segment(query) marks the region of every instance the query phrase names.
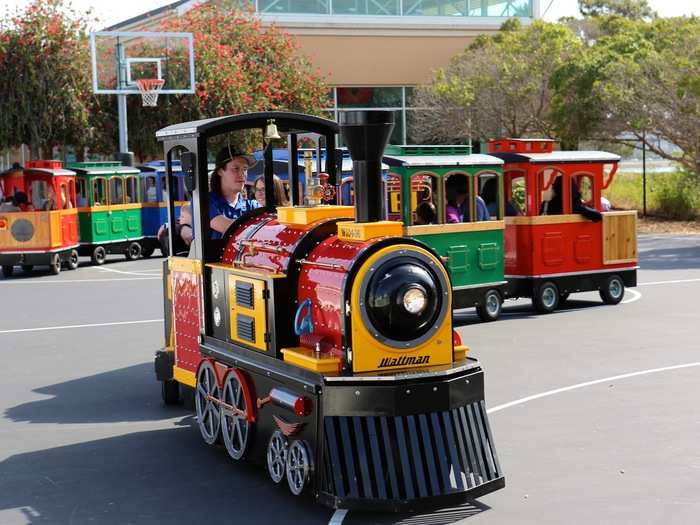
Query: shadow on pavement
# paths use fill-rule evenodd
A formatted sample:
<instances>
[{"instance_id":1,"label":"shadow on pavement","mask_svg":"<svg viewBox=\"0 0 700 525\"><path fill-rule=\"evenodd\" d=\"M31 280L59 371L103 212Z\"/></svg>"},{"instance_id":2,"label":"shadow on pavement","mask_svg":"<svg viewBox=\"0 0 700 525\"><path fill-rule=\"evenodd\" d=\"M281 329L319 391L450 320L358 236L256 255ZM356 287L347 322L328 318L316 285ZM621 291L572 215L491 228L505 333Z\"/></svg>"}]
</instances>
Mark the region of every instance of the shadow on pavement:
<instances>
[{"instance_id":1,"label":"shadow on pavement","mask_svg":"<svg viewBox=\"0 0 700 525\"><path fill-rule=\"evenodd\" d=\"M569 298L567 301L551 314L539 314L529 303L503 307L500 320L494 321L497 323L505 319L522 318L522 319L542 316L562 314L571 311L596 307L605 307L601 301L591 300L575 299ZM476 313L475 308L467 308L469 309L456 310L453 317L455 326L467 326L483 323Z\"/></svg>"},{"instance_id":2,"label":"shadow on pavement","mask_svg":"<svg viewBox=\"0 0 700 525\"><path fill-rule=\"evenodd\" d=\"M137 433L16 455L0 462L0 511L3 523L60 524L98 523L103 525L118 524L235 524L286 523L327 524L332 512L313 503L311 499L293 496L285 483L273 484L262 466L230 460L222 448L205 446L201 440L193 417L183 419L179 428Z\"/></svg>"},{"instance_id":3,"label":"shadow on pavement","mask_svg":"<svg viewBox=\"0 0 700 525\"><path fill-rule=\"evenodd\" d=\"M427 512L423 512L412 514L382 514L355 512L349 512L343 522L343 525L449 525L482 513L490 509L490 507L477 501L469 501L461 505L443 509Z\"/></svg>"},{"instance_id":4,"label":"shadow on pavement","mask_svg":"<svg viewBox=\"0 0 700 525\"><path fill-rule=\"evenodd\" d=\"M165 407L161 401L160 383L156 381L152 362L149 362L40 388L33 391L52 397L17 405L6 410L5 417L16 422L43 423L94 423L144 421L155 421L187 414L191 412L185 406Z\"/></svg>"}]
</instances>

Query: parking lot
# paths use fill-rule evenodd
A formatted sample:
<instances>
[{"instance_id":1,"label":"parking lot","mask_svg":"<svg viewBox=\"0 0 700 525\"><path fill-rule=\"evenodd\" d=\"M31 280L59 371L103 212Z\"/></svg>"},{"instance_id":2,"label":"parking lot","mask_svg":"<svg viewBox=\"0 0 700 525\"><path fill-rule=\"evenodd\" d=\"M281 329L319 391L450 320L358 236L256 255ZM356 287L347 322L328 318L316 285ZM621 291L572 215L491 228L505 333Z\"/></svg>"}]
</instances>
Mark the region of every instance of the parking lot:
<instances>
[{"instance_id":1,"label":"parking lot","mask_svg":"<svg viewBox=\"0 0 700 525\"><path fill-rule=\"evenodd\" d=\"M486 399L501 465L506 475L506 488L459 507L414 516L334 512L292 495L285 485L274 485L261 467L229 461L221 449L204 446L189 406L163 407L153 371L153 354L163 343L160 258L128 262L113 256L104 267L90 266L85 258L78 270L53 276L41 272L0 281L0 523L101 524L337 523L468 524L692 524L700 517L700 412L696 404L700 394L700 236L639 236L639 287L628 291L622 305L604 307L596 293L573 295L562 309L550 315L535 315L527 301L506 302L502 320L481 324L471 309L454 316L463 340L481 360L486 372Z\"/></svg>"}]
</instances>

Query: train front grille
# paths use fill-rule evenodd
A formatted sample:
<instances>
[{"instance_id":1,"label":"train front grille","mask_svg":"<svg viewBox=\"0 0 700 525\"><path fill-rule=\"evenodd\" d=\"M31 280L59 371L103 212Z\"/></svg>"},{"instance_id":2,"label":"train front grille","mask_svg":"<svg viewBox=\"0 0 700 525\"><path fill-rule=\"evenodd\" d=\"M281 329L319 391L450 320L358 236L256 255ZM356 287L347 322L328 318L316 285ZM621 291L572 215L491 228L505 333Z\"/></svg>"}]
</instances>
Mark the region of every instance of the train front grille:
<instances>
[{"instance_id":1,"label":"train front grille","mask_svg":"<svg viewBox=\"0 0 700 525\"><path fill-rule=\"evenodd\" d=\"M466 406L445 411L405 416L354 416L350 417L328 416L324 418L325 438L325 457L322 490L341 499L392 500L410 500L476 491L480 486L502 477L483 401L477 401Z\"/></svg>"}]
</instances>

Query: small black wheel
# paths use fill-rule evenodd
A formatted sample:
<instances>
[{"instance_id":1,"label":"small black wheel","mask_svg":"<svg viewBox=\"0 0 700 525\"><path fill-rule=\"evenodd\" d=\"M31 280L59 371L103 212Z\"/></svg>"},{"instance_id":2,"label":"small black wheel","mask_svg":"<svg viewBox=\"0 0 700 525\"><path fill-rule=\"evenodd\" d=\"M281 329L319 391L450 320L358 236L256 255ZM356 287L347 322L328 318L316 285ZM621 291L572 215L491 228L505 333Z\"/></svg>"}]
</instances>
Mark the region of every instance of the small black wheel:
<instances>
[{"instance_id":1,"label":"small black wheel","mask_svg":"<svg viewBox=\"0 0 700 525\"><path fill-rule=\"evenodd\" d=\"M151 257L155 250L155 247L152 245L147 245L142 247L141 255L143 258L147 258Z\"/></svg>"},{"instance_id":2,"label":"small black wheel","mask_svg":"<svg viewBox=\"0 0 700 525\"><path fill-rule=\"evenodd\" d=\"M485 322L497 320L501 313L503 301L499 291L491 289L493 290L488 290L484 296L483 304L476 307L477 313L481 320Z\"/></svg>"},{"instance_id":3,"label":"small black wheel","mask_svg":"<svg viewBox=\"0 0 700 525\"><path fill-rule=\"evenodd\" d=\"M532 299L533 305L538 312L543 313L551 313L558 308L560 296L558 288L556 284L550 281L545 282L536 289Z\"/></svg>"},{"instance_id":4,"label":"small black wheel","mask_svg":"<svg viewBox=\"0 0 700 525\"><path fill-rule=\"evenodd\" d=\"M34 266L35 265L27 264L23 264L22 267L23 272L28 274L32 273Z\"/></svg>"},{"instance_id":5,"label":"small black wheel","mask_svg":"<svg viewBox=\"0 0 700 525\"><path fill-rule=\"evenodd\" d=\"M74 270L78 268L79 264L79 256L78 252L75 249L70 252L67 262L67 268L70 270Z\"/></svg>"},{"instance_id":6,"label":"small black wheel","mask_svg":"<svg viewBox=\"0 0 700 525\"><path fill-rule=\"evenodd\" d=\"M49 264L50 273L53 275L57 275L61 272L62 264L61 259L59 254L54 254L51 259L50 266Z\"/></svg>"},{"instance_id":7,"label":"small black wheel","mask_svg":"<svg viewBox=\"0 0 700 525\"><path fill-rule=\"evenodd\" d=\"M14 272L14 267L11 265L2 265L2 273L4 277L8 278L12 276Z\"/></svg>"},{"instance_id":8,"label":"small black wheel","mask_svg":"<svg viewBox=\"0 0 700 525\"><path fill-rule=\"evenodd\" d=\"M174 380L167 380L162 382L162 396L163 402L167 405L175 405L179 403L180 399L180 392L179 383Z\"/></svg>"},{"instance_id":9,"label":"small black wheel","mask_svg":"<svg viewBox=\"0 0 700 525\"><path fill-rule=\"evenodd\" d=\"M599 290L600 296L604 303L612 305L618 304L624 298L625 288L622 278L618 275L612 275L607 278L604 287Z\"/></svg>"},{"instance_id":10,"label":"small black wheel","mask_svg":"<svg viewBox=\"0 0 700 525\"><path fill-rule=\"evenodd\" d=\"M141 255L142 249L141 244L137 242L131 242L128 246L125 255L127 260L134 260L138 259Z\"/></svg>"},{"instance_id":11,"label":"small black wheel","mask_svg":"<svg viewBox=\"0 0 700 525\"><path fill-rule=\"evenodd\" d=\"M91 258L93 264L100 265L104 264L106 260L106 249L102 246L98 246L94 248Z\"/></svg>"}]
</instances>

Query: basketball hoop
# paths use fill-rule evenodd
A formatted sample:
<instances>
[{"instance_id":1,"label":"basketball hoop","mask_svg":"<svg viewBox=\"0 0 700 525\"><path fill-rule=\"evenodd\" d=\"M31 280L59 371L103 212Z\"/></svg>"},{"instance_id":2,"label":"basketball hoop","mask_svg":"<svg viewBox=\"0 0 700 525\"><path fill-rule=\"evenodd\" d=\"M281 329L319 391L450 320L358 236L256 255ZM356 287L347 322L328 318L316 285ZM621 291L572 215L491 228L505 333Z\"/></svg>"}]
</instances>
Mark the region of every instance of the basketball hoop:
<instances>
[{"instance_id":1,"label":"basketball hoop","mask_svg":"<svg viewBox=\"0 0 700 525\"><path fill-rule=\"evenodd\" d=\"M142 105L145 107L149 106L153 107L157 106L157 102L159 93L165 82L163 79L151 78L153 79L140 79L136 80L136 84L142 96Z\"/></svg>"}]
</instances>

